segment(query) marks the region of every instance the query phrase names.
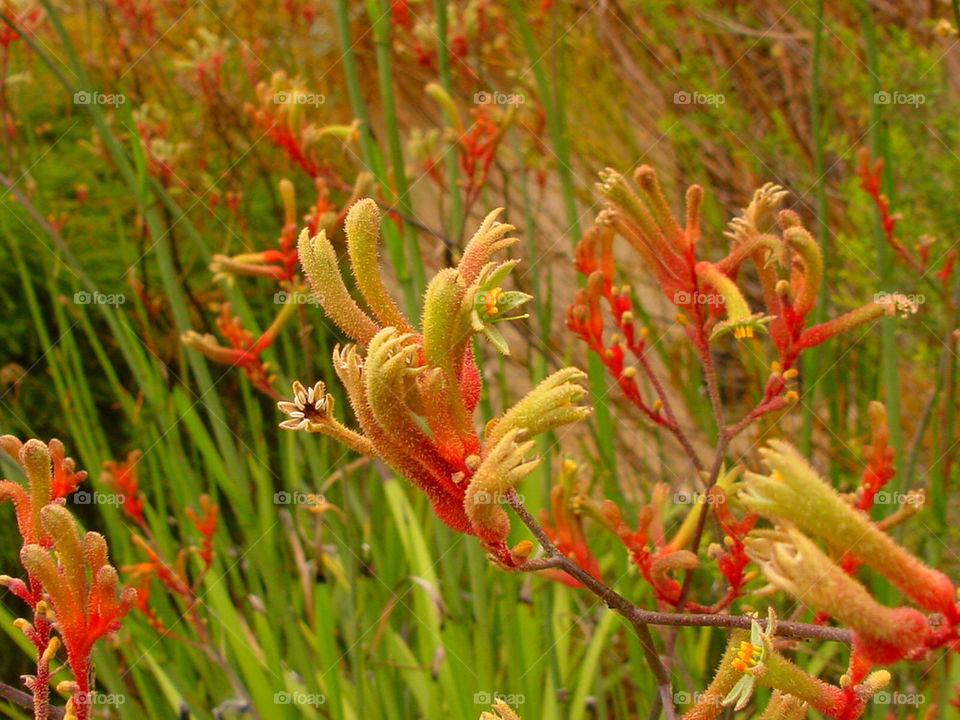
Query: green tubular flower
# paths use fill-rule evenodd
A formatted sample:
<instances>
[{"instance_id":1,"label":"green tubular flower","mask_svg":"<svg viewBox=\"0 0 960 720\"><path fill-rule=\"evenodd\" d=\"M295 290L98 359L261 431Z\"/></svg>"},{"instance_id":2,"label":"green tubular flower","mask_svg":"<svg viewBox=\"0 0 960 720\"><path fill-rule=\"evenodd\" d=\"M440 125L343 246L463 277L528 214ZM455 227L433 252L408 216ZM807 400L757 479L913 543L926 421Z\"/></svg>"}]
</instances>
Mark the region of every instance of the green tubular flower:
<instances>
[{"instance_id":1,"label":"green tubular flower","mask_svg":"<svg viewBox=\"0 0 960 720\"><path fill-rule=\"evenodd\" d=\"M724 699L729 697L734 687L741 679L741 671L734 668L733 663L739 652L740 645L751 636L748 632L738 628L730 633L725 651L717 668L714 676L708 687L698 695L695 705L684 714L683 720L713 720L725 711Z\"/></svg>"},{"instance_id":2,"label":"green tubular flower","mask_svg":"<svg viewBox=\"0 0 960 720\"><path fill-rule=\"evenodd\" d=\"M762 664L765 654L765 647L760 626L755 620L751 622L750 641L740 641L730 665L736 670L743 674L727 694L722 703L725 707L733 704L735 713L741 711L750 700L755 689L757 678L754 673L764 670Z\"/></svg>"},{"instance_id":3,"label":"green tubular flower","mask_svg":"<svg viewBox=\"0 0 960 720\"><path fill-rule=\"evenodd\" d=\"M51 538L55 538L58 558L64 569L65 578L69 593L74 597L83 597L87 580L84 553L82 549L82 539L76 522L69 510L61 505L49 505L41 510L41 514L43 525Z\"/></svg>"},{"instance_id":4,"label":"green tubular flower","mask_svg":"<svg viewBox=\"0 0 960 720\"><path fill-rule=\"evenodd\" d=\"M715 326L711 335L711 341L731 331L737 339L753 337L755 332L764 330L764 326L771 321L772 317L761 314L752 314L746 300L733 280L708 261L701 261L696 264L695 269L697 275L720 294L723 299L727 319Z\"/></svg>"},{"instance_id":5,"label":"green tubular flower","mask_svg":"<svg viewBox=\"0 0 960 720\"><path fill-rule=\"evenodd\" d=\"M532 440L523 441L522 430L514 429L502 436L485 455L469 483L464 498L464 510L483 540L502 538L509 529L509 520L505 512L499 505L499 501L507 491L532 472L540 463L540 457L527 458L536 443Z\"/></svg>"},{"instance_id":6,"label":"green tubular flower","mask_svg":"<svg viewBox=\"0 0 960 720\"><path fill-rule=\"evenodd\" d=\"M472 285L493 254L518 242L519 238L506 236L515 229L512 225L496 221L496 217L503 211L501 207L488 214L466 247L457 268L465 284Z\"/></svg>"},{"instance_id":7,"label":"green tubular flower","mask_svg":"<svg viewBox=\"0 0 960 720\"><path fill-rule=\"evenodd\" d=\"M776 212L781 202L788 192L780 186L773 183L768 183L755 191L751 201L741 214L732 220L729 224L729 230L724 234L736 244L747 242L752 238L767 232L775 223L777 219Z\"/></svg>"},{"instance_id":8,"label":"green tubular flower","mask_svg":"<svg viewBox=\"0 0 960 720\"><path fill-rule=\"evenodd\" d=\"M380 328L354 301L345 285L338 266L336 254L323 229L312 239L305 228L299 237L298 244L298 253L301 264L313 289L326 313L341 329L357 341L366 344Z\"/></svg>"},{"instance_id":9,"label":"green tubular flower","mask_svg":"<svg viewBox=\"0 0 960 720\"><path fill-rule=\"evenodd\" d=\"M799 226L792 226L784 229L783 236L785 243L795 252L791 275L791 280L794 308L798 315L805 316L814 307L822 278L823 260L819 245L806 229Z\"/></svg>"},{"instance_id":10,"label":"green tubular flower","mask_svg":"<svg viewBox=\"0 0 960 720\"><path fill-rule=\"evenodd\" d=\"M772 584L816 611L826 613L850 627L855 632L855 646L874 662L891 662L922 646L930 631L925 616L916 609L907 607L890 608L877 603L863 585L837 565L811 540L794 527L779 530L755 531L746 541L747 552Z\"/></svg>"},{"instance_id":11,"label":"green tubular flower","mask_svg":"<svg viewBox=\"0 0 960 720\"><path fill-rule=\"evenodd\" d=\"M467 288L459 272L453 268L448 268L439 272L430 282L426 291L422 316L424 352L428 365L444 369L451 377L455 375L454 360L458 357L472 336L472 331L469 315L464 309Z\"/></svg>"},{"instance_id":12,"label":"green tubular flower","mask_svg":"<svg viewBox=\"0 0 960 720\"><path fill-rule=\"evenodd\" d=\"M771 519L788 519L809 535L822 539L838 553L849 552L895 584L904 594L926 609L954 616L956 612L954 586L944 574L927 566L902 548L865 515L843 500L836 491L821 478L793 446L781 440L771 440L768 447L760 451L770 475L748 473L737 497L751 510Z\"/></svg>"},{"instance_id":13,"label":"green tubular flower","mask_svg":"<svg viewBox=\"0 0 960 720\"><path fill-rule=\"evenodd\" d=\"M576 368L568 367L554 373L546 378L535 388L502 416L488 424L486 432L487 442L495 443L514 430L521 430L526 438L587 417L591 411L589 408L573 404L585 396L588 392L576 382L585 378L587 374Z\"/></svg>"},{"instance_id":14,"label":"green tubular flower","mask_svg":"<svg viewBox=\"0 0 960 720\"><path fill-rule=\"evenodd\" d=\"M806 703L795 697L776 689L771 695L771 697L763 713L757 720L802 720L807 717L808 712L808 707Z\"/></svg>"},{"instance_id":15,"label":"green tubular flower","mask_svg":"<svg viewBox=\"0 0 960 720\"><path fill-rule=\"evenodd\" d=\"M377 316L383 326L393 326L404 332L413 332L413 328L398 308L384 287L379 270L378 254L380 243L380 213L375 201L370 198L364 198L353 204L348 212L345 223L348 251L357 286L369 306Z\"/></svg>"}]
</instances>

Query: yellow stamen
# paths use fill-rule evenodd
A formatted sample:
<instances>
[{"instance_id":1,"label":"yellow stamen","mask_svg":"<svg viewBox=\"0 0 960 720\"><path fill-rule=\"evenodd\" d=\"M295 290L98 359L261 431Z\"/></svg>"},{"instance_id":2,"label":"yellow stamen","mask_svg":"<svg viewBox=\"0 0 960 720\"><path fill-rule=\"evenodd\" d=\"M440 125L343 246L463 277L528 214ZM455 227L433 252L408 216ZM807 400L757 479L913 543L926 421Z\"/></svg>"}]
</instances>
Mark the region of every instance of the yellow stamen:
<instances>
[{"instance_id":1,"label":"yellow stamen","mask_svg":"<svg viewBox=\"0 0 960 720\"><path fill-rule=\"evenodd\" d=\"M485 300L485 313L489 316L495 315L499 313L499 309L497 306L503 297L504 293L501 287L497 287L487 292Z\"/></svg>"}]
</instances>

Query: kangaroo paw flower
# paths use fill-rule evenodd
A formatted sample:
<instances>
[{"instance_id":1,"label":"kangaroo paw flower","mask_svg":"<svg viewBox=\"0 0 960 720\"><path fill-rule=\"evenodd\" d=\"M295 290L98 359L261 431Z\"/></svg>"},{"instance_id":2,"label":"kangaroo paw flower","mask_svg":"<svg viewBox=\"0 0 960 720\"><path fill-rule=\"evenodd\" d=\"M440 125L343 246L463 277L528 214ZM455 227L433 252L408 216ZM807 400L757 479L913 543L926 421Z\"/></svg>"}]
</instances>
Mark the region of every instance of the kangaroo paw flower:
<instances>
[{"instance_id":1,"label":"kangaroo paw flower","mask_svg":"<svg viewBox=\"0 0 960 720\"><path fill-rule=\"evenodd\" d=\"M910 607L890 608L877 603L863 585L846 573L819 549L815 543L792 526L781 530L758 531L746 541L747 552L760 566L769 581L812 609L835 617L854 631L854 647L865 657L880 664L892 662L922 648L932 633L924 614Z\"/></svg>"},{"instance_id":2,"label":"kangaroo paw flower","mask_svg":"<svg viewBox=\"0 0 960 720\"><path fill-rule=\"evenodd\" d=\"M569 367L548 378L488 428L487 437L480 439L472 417L480 395L481 380L471 340L482 332L501 353L509 351L495 324L520 317L512 312L531 298L527 294L502 289L501 284L519 261L493 262L490 255L518 241L508 235L514 227L496 221L497 212L489 214L469 243L457 267L442 269L427 286L419 329L405 318L384 290L377 266L379 212L374 201L361 200L352 207L345 222L350 259L357 285L372 312L371 316L349 296L332 247L322 232L312 239L305 233L300 236L300 260L326 314L360 343L333 350L333 364L363 433L346 428L332 417L333 399L321 382L308 389L295 382L292 399L279 403L278 408L289 416L280 427L329 434L358 452L381 459L428 496L438 517L453 529L477 535L495 560L513 568L525 560L531 548L522 543L512 550L506 544L510 523L498 500L536 467L540 460L528 457L536 434L582 419L590 411L576 404L587 392L576 383L584 374Z\"/></svg>"},{"instance_id":3,"label":"kangaroo paw flower","mask_svg":"<svg viewBox=\"0 0 960 720\"><path fill-rule=\"evenodd\" d=\"M748 508L768 518L789 520L805 532L824 541L840 554L849 553L889 579L909 598L925 609L942 613L955 622L958 616L954 586L946 575L928 566L906 551L872 522L866 514L854 508L820 477L794 447L784 441L772 440L767 448L760 450L770 475L748 473L738 496Z\"/></svg>"}]
</instances>

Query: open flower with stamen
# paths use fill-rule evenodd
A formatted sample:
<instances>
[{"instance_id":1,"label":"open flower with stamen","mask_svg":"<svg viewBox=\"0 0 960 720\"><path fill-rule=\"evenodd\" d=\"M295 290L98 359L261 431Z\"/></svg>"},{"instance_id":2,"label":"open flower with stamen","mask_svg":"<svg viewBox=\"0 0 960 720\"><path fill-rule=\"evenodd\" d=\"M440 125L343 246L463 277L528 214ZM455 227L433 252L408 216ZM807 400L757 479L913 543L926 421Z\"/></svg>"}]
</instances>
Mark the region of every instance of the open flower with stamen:
<instances>
[{"instance_id":1,"label":"open flower with stamen","mask_svg":"<svg viewBox=\"0 0 960 720\"><path fill-rule=\"evenodd\" d=\"M489 214L466 247L458 266L441 270L428 285L419 327L406 318L385 289L378 265L380 213L375 202L366 198L352 205L345 222L350 263L360 301L351 293L339 268L336 252L323 231L312 237L304 231L299 238L299 258L324 311L355 343L333 349L333 365L359 424L359 432L345 427L333 417L333 400L321 382L308 389L295 382L292 400L281 402L279 408L291 417L280 424L283 428L328 434L363 454L379 458L429 496L436 515L455 530L476 535L499 563L512 568L521 564L530 548L510 549L506 543L510 523L498 502L540 463L533 453L532 436L583 419L590 410L576 404L587 392L578 384L585 374L571 367L555 372L497 420L489 422L482 438L472 420L480 396L481 380L471 340L480 333L488 338L501 353L510 350L494 324L523 317L511 312L531 298L523 293L503 290L502 284L518 261L492 262L492 254L516 242L509 234L513 227L496 221L497 212Z\"/></svg>"},{"instance_id":2,"label":"open flower with stamen","mask_svg":"<svg viewBox=\"0 0 960 720\"><path fill-rule=\"evenodd\" d=\"M293 383L293 396L292 401L283 401L278 403L278 408L286 414L290 415L291 419L280 423L281 428L295 430L304 430L310 432L318 432L322 430L322 426L328 421L334 402L333 396L325 392L325 384L321 381L317 381L312 387L306 388L298 381Z\"/></svg>"},{"instance_id":3,"label":"open flower with stamen","mask_svg":"<svg viewBox=\"0 0 960 720\"><path fill-rule=\"evenodd\" d=\"M806 703L825 716L844 720L861 716L867 700L889 682L890 676L885 670L873 673L860 684L846 689L832 685L810 674L780 654L774 646L778 618L771 607L768 611L767 621L763 629L756 620L752 621L749 641L732 637L724 658L733 673L741 675L723 700L723 706L733 705L736 712L745 708L758 685L778 690ZM718 678L729 678L729 671L718 671Z\"/></svg>"}]
</instances>

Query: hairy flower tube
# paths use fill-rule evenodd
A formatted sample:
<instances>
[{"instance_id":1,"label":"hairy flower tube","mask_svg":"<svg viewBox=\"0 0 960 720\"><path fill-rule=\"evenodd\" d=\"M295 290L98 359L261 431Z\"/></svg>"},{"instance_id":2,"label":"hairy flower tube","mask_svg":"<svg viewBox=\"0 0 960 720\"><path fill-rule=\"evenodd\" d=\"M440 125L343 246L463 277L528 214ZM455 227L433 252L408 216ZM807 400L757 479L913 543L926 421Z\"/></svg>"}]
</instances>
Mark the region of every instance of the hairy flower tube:
<instances>
[{"instance_id":1,"label":"hairy flower tube","mask_svg":"<svg viewBox=\"0 0 960 720\"><path fill-rule=\"evenodd\" d=\"M707 344L730 332L741 341L767 328L777 350L779 367L785 371L793 368L801 352L843 332L884 316L916 312L916 307L903 295L889 295L819 325L808 327L806 321L815 304L824 266L818 243L801 224L798 214L779 207L788 192L771 182L758 189L747 206L728 226L729 252L718 261L697 260L696 247L700 236L699 215L704 190L695 184L687 192L684 226L674 218L653 169L643 165L634 174L635 184L618 172L609 168L601 173L598 187L607 200L595 226L587 230L577 247L577 269L588 277L587 288L580 291L568 312L567 325L587 341L614 373L627 395L657 424L669 426L669 422L644 405L622 366L623 351L628 349L641 360L644 344L634 341L629 288L618 288L614 283L615 264L610 248L614 234L623 237L638 253L655 278L665 297L676 307L691 340L703 354ZM760 278L765 307L762 313L752 311L737 281L742 264L750 259ZM600 300L607 302L622 340L605 344ZM786 406L775 399L786 390L780 378L767 385L763 406L765 412Z\"/></svg>"},{"instance_id":2,"label":"hairy flower tube","mask_svg":"<svg viewBox=\"0 0 960 720\"><path fill-rule=\"evenodd\" d=\"M848 687L838 687L818 679L778 653L774 646L777 622L775 613L770 608L764 628L754 619L749 633L739 629L730 634L726 649L711 683L699 697L695 705L683 716L683 720L712 720L720 716L730 706L736 713L746 707L753 698L757 685L776 690L761 718L806 718L806 708L810 706L826 716L846 720L859 717L869 699L889 682L890 674L882 670L871 674L860 684Z\"/></svg>"},{"instance_id":3,"label":"hairy flower tube","mask_svg":"<svg viewBox=\"0 0 960 720\"><path fill-rule=\"evenodd\" d=\"M89 532L82 536L73 515L62 503L63 494L71 492L87 474L76 471L72 459L64 457L63 443L51 440L49 446L35 439L22 443L13 436L0 436L0 449L16 459L27 475L28 489L8 480L0 481L0 500L10 498L15 506L19 530L23 540L19 558L27 574L27 581L2 575L0 583L25 602L33 612L32 622L22 617L14 623L37 649L37 674L25 678L26 685L33 694L35 717L43 720L48 717L50 666L61 644L66 648L67 659L75 680L61 684L63 691L71 693L66 717L84 720L90 717L91 650L96 640L116 630L136 597L136 592L129 588L117 593L117 570L108 563L106 540L97 533ZM60 636L51 635L54 629Z\"/></svg>"},{"instance_id":4,"label":"hairy flower tube","mask_svg":"<svg viewBox=\"0 0 960 720\"><path fill-rule=\"evenodd\" d=\"M501 699L496 699L492 706L492 712L482 712L480 716L480 720L521 720L520 716Z\"/></svg>"},{"instance_id":5,"label":"hairy flower tube","mask_svg":"<svg viewBox=\"0 0 960 720\"><path fill-rule=\"evenodd\" d=\"M747 541L748 553L760 566L769 581L812 609L835 617L854 630L854 649L871 662L886 664L923 650L932 633L925 616L916 609L908 607L889 608L878 603L861 583L847 574L811 540L794 527L786 526L781 529L757 531Z\"/></svg>"},{"instance_id":6,"label":"hairy flower tube","mask_svg":"<svg viewBox=\"0 0 960 720\"><path fill-rule=\"evenodd\" d=\"M833 488L823 480L793 446L781 440L771 440L768 447L760 451L769 474L748 473L738 496L748 508L766 517L777 520L787 519L811 536L821 539L839 554L848 553L886 577L914 602L926 610L942 613L952 624L960 620L953 583L941 572L929 567L897 544L894 540L875 525L866 514L845 502Z\"/></svg>"},{"instance_id":7,"label":"hairy flower tube","mask_svg":"<svg viewBox=\"0 0 960 720\"><path fill-rule=\"evenodd\" d=\"M550 490L550 513L543 507L540 511L540 521L547 535L562 554L573 559L582 568L598 579L601 577L599 562L590 550L583 528L583 514L582 501L588 508L592 505L586 497L586 483L578 478L579 467L573 460L567 459L561 463L558 481ZM555 569L546 569L543 574L572 587L582 587L581 583L565 572Z\"/></svg>"},{"instance_id":8,"label":"hairy flower tube","mask_svg":"<svg viewBox=\"0 0 960 720\"><path fill-rule=\"evenodd\" d=\"M25 545L20 552L21 562L31 575L39 579L54 613L54 626L62 638L74 679L68 688L74 695L68 703L68 715L72 708L78 720L90 717L90 687L91 649L96 640L119 629L121 620L132 606L137 594L133 588L125 588L118 594L118 576L116 570L108 561L106 540L98 533L89 532L82 536L74 518L64 506L49 505L40 513L43 526L52 539L55 556L48 550L36 544ZM33 628L22 625L21 629L29 636Z\"/></svg>"},{"instance_id":9,"label":"hairy flower tube","mask_svg":"<svg viewBox=\"0 0 960 720\"><path fill-rule=\"evenodd\" d=\"M499 503L540 461L532 455L534 435L583 419L590 410L577 404L587 392L577 383L585 374L573 368L560 369L502 415L488 423L482 436L477 432L472 417L480 396L481 378L474 356L472 338L481 333L502 352L510 351L494 324L519 317L512 312L530 297L501 290L500 284L517 261L491 262L492 255L517 241L507 235L514 227L496 221L497 211L488 215L465 249L457 267L440 270L427 287L419 328L406 318L385 289L378 265L380 213L374 201L366 198L351 206L345 225L351 270L364 307L352 296L339 269L336 252L323 231L312 237L305 230L299 238L299 255L304 271L327 316L357 342L333 351L333 365L359 423L359 432L345 427L333 417L332 399L321 382L308 389L295 383L293 399L278 406L291 417L280 426L329 435L358 452L381 459L427 495L437 515L452 529L475 535L496 560L511 568L523 562L529 546L512 552L506 543L510 523Z\"/></svg>"}]
</instances>

